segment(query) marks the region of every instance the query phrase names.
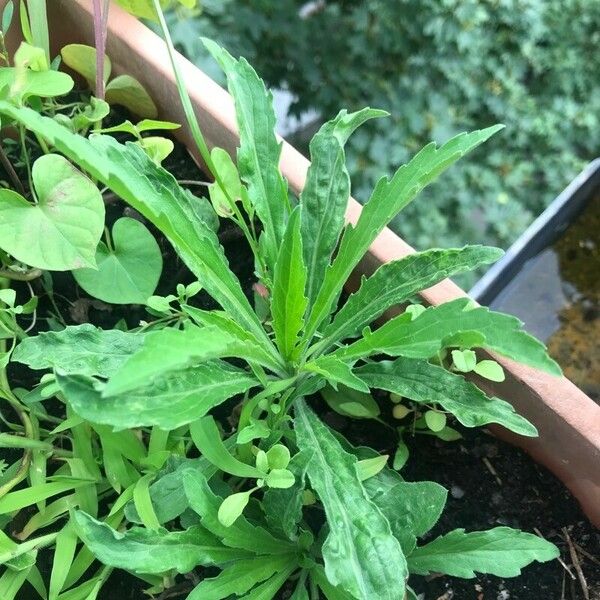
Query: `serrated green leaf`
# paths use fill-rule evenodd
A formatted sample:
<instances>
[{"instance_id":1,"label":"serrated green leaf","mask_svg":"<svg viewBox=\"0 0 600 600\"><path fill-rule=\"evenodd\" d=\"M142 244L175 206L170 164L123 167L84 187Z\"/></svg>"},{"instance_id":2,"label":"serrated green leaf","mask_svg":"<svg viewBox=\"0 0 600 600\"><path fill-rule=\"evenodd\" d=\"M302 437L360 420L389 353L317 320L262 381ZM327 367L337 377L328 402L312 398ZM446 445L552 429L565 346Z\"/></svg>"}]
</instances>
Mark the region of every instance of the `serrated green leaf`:
<instances>
[{"instance_id":1,"label":"serrated green leaf","mask_svg":"<svg viewBox=\"0 0 600 600\"><path fill-rule=\"evenodd\" d=\"M322 551L328 580L335 586L339 585L356 597L403 600L408 573L404 556L399 543L392 534L388 521L368 496L356 473L357 457L345 452L335 437L307 406L304 400L297 400L294 424L299 450L313 452L307 471L308 476L324 507L330 529Z\"/></svg>"},{"instance_id":2,"label":"serrated green leaf","mask_svg":"<svg viewBox=\"0 0 600 600\"><path fill-rule=\"evenodd\" d=\"M404 258L384 264L371 276L363 280L359 290L351 295L336 315L333 321L323 332L325 339L318 347L327 348L336 342L354 334L370 323L387 309L403 302L422 290L428 288L442 280L455 274L473 269L495 261L504 253L500 249L482 246L466 246L458 249L431 250L410 255Z\"/></svg>"},{"instance_id":3,"label":"serrated green leaf","mask_svg":"<svg viewBox=\"0 0 600 600\"><path fill-rule=\"evenodd\" d=\"M98 269L76 269L72 273L77 282L88 294L105 302L116 304L144 304L154 292L160 277L163 263L161 251L154 237L144 225L135 219L124 217L117 220L113 226L112 235L113 247L109 248L102 240L97 247L95 261Z\"/></svg>"},{"instance_id":4,"label":"serrated green leaf","mask_svg":"<svg viewBox=\"0 0 600 600\"><path fill-rule=\"evenodd\" d=\"M503 577L515 577L521 574L521 569L534 561L546 562L559 556L558 548L553 544L536 535L505 527L498 527L490 530L466 533L463 529L458 529L437 538L431 542L414 550L408 558L411 573L426 575L432 572L438 572L457 577L474 578L477 572Z\"/></svg>"},{"instance_id":5,"label":"serrated green leaf","mask_svg":"<svg viewBox=\"0 0 600 600\"><path fill-rule=\"evenodd\" d=\"M187 600L225 600L233 595L240 596L246 593L259 583L266 580L278 572L285 571L293 566L298 559L293 555L285 554L279 556L260 556L245 560L241 560L225 568L217 577L205 579L188 595Z\"/></svg>"},{"instance_id":6,"label":"serrated green leaf","mask_svg":"<svg viewBox=\"0 0 600 600\"><path fill-rule=\"evenodd\" d=\"M230 269L215 232L195 211L194 205L202 202L179 187L174 177L150 159L141 148L132 143L122 145L110 136L94 135L87 139L71 132L57 123L25 107L16 107L4 101L0 101L0 113L8 116L44 138L64 154L76 161L83 168L137 210L166 235L186 264L211 296L217 300L237 321L256 336L266 347L272 349L272 345L261 324L244 294L237 279Z\"/></svg>"},{"instance_id":7,"label":"serrated green leaf","mask_svg":"<svg viewBox=\"0 0 600 600\"><path fill-rule=\"evenodd\" d=\"M305 288L307 272L303 257L300 228L301 208L297 207L290 216L275 263L271 309L273 320L273 327L278 348L286 360L294 360L296 353L296 349L304 322L304 317L308 301L305 295Z\"/></svg>"},{"instance_id":8,"label":"serrated green leaf","mask_svg":"<svg viewBox=\"0 0 600 600\"><path fill-rule=\"evenodd\" d=\"M222 540L224 545L249 551L257 555L268 554L280 555L285 553L296 552L295 544L277 538L264 528L251 523L242 515L229 527L223 526L218 519L218 510L223 499L215 495L208 485L204 476L198 472L187 472L184 478L184 487L190 506L200 517L202 525L215 536Z\"/></svg>"},{"instance_id":9,"label":"serrated green leaf","mask_svg":"<svg viewBox=\"0 0 600 600\"><path fill-rule=\"evenodd\" d=\"M237 159L240 177L247 187L249 199L264 227L264 249L267 265L273 271L278 251L282 242L289 210L289 202L287 192L287 184L279 170L279 160L281 149L275 135L275 115L273 110L271 93L267 91L263 82L245 59L236 60L225 50L209 40L203 39L204 44L226 74L229 90L235 102L237 120L240 136L240 142Z\"/></svg>"},{"instance_id":10,"label":"serrated green leaf","mask_svg":"<svg viewBox=\"0 0 600 600\"><path fill-rule=\"evenodd\" d=\"M95 381L87 376L57 374L57 381L63 393L76 413L94 423L110 425L118 429L155 425L165 430L171 430L196 420L204 415L210 410L232 396L246 391L258 383L253 377L241 370L218 361L211 361L195 367L169 374L150 385L126 394L103 398L101 386L97 389Z\"/></svg>"},{"instance_id":11,"label":"serrated green leaf","mask_svg":"<svg viewBox=\"0 0 600 600\"><path fill-rule=\"evenodd\" d=\"M29 202L19 194L11 190L0 190L0 247L20 261L33 267L50 270L61 271L84 267L95 267L95 249L103 230L105 211L101 194L95 185L64 158L55 154L46 154L36 160L32 169L32 179L39 201L36 205Z\"/></svg>"},{"instance_id":12,"label":"serrated green leaf","mask_svg":"<svg viewBox=\"0 0 600 600\"><path fill-rule=\"evenodd\" d=\"M346 209L350 194L350 179L345 163L344 145L355 129L370 119L385 116L387 112L366 108L350 114L343 110L333 119L323 125L310 142L310 151L311 163L308 170L305 185L300 196L300 203L302 207L301 226L304 262L308 270L306 292L310 305L314 301L340 236L344 223Z\"/></svg>"},{"instance_id":13,"label":"serrated green leaf","mask_svg":"<svg viewBox=\"0 0 600 600\"><path fill-rule=\"evenodd\" d=\"M412 201L420 191L433 181L446 169L464 155L485 141L503 126L495 126L482 130L459 134L438 148L435 143L429 144L414 156L412 160L398 169L391 179L385 177L379 180L369 200L365 205L355 226L347 228L344 233L335 260L327 270L307 323L307 336L312 336L317 329L333 310L340 293L349 276L377 236L396 214Z\"/></svg>"},{"instance_id":14,"label":"serrated green leaf","mask_svg":"<svg viewBox=\"0 0 600 600\"><path fill-rule=\"evenodd\" d=\"M180 573L188 573L198 565L212 566L247 557L246 553L235 549L223 546L221 542L202 527L194 527L184 531L170 532L165 530L155 531L139 528L134 528L124 532L117 532L107 524L99 521L80 511L74 511L73 516L78 534L97 559L109 566L120 568L136 573L158 574L174 570Z\"/></svg>"},{"instance_id":15,"label":"serrated green leaf","mask_svg":"<svg viewBox=\"0 0 600 600\"><path fill-rule=\"evenodd\" d=\"M374 332L365 331L362 338L333 354L343 359L356 359L374 353L383 353L414 358L429 358L435 356L445 342L453 338L453 343L457 342L456 336L462 332L469 332L468 339L477 343L481 338L476 334L481 334L485 339L483 347L523 363L556 375L561 375L560 367L549 356L544 345L536 339L522 330L522 322L515 317L501 313L491 311L485 307L470 308L469 298L460 298L434 307L430 307L414 320L410 320L410 315L403 314L390 320Z\"/></svg>"},{"instance_id":16,"label":"serrated green leaf","mask_svg":"<svg viewBox=\"0 0 600 600\"><path fill-rule=\"evenodd\" d=\"M254 467L238 460L230 453L221 439L215 420L210 416L206 416L194 422L190 425L190 433L195 444L205 458L224 472L240 477L253 478L261 478L264 474Z\"/></svg>"},{"instance_id":17,"label":"serrated green leaf","mask_svg":"<svg viewBox=\"0 0 600 600\"><path fill-rule=\"evenodd\" d=\"M77 326L69 326L58 332L46 332L24 339L15 349L12 355L12 361L25 364L33 370L58 368L64 373L108 377L118 370L128 357L140 348L144 339L144 333L130 333L117 330L103 330L90 324L84 324Z\"/></svg>"},{"instance_id":18,"label":"serrated green leaf","mask_svg":"<svg viewBox=\"0 0 600 600\"><path fill-rule=\"evenodd\" d=\"M537 436L537 429L522 416L518 415L509 403L497 398L489 398L474 385L460 376L422 360L399 358L394 361L382 361L365 365L356 369L356 373L371 387L386 390L406 397L418 403L437 403L452 414L466 427L476 427L491 423L498 423L511 430L522 435Z\"/></svg>"},{"instance_id":19,"label":"serrated green leaf","mask_svg":"<svg viewBox=\"0 0 600 600\"><path fill-rule=\"evenodd\" d=\"M141 348L127 360L117 372L111 377L102 393L106 397L122 394L153 383L172 373L205 363L216 358L224 358L235 357L257 362L271 368L277 367L270 355L263 350L261 346L253 344L250 336L238 335L235 330L224 330L217 326L201 327L191 326L183 330L167 328L148 333Z\"/></svg>"}]
</instances>

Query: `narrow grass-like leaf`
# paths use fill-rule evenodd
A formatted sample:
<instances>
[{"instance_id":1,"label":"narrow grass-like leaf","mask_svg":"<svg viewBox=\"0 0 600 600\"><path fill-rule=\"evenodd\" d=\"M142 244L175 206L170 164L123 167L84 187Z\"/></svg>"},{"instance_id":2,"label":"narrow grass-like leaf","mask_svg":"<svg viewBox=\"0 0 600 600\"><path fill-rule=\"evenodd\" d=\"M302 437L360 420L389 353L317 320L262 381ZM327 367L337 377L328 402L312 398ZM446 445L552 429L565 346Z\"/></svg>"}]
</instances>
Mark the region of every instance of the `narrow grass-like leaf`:
<instances>
[{"instance_id":1,"label":"narrow grass-like leaf","mask_svg":"<svg viewBox=\"0 0 600 600\"><path fill-rule=\"evenodd\" d=\"M358 291L352 294L323 333L325 339L318 347L326 348L339 341L358 332L389 308L405 301L419 292L457 273L470 270L497 260L504 253L500 249L482 246L467 246L457 249L431 250L410 255L402 259L383 264L369 279L364 279Z\"/></svg>"},{"instance_id":2,"label":"narrow grass-like leaf","mask_svg":"<svg viewBox=\"0 0 600 600\"><path fill-rule=\"evenodd\" d=\"M264 227L264 249L268 265L272 270L283 239L289 208L287 185L279 170L279 161L281 146L275 135L275 115L272 104L272 94L266 90L264 83L245 59L236 60L227 51L211 41L204 39L204 44L227 75L228 88L235 101L237 122L240 134L240 146L238 150L238 168L242 181L246 184L249 198Z\"/></svg>"},{"instance_id":3,"label":"narrow grass-like leaf","mask_svg":"<svg viewBox=\"0 0 600 600\"><path fill-rule=\"evenodd\" d=\"M399 542L393 535L388 521L369 497L357 476L356 467L357 461L356 457L344 451L337 439L306 404L304 400L297 400L294 424L299 449L313 453L307 469L308 476L324 507L330 529L322 550L328 580L335 586L340 586L357 598L379 598L383 600L403 600L408 573L404 556Z\"/></svg>"},{"instance_id":4,"label":"narrow grass-like leaf","mask_svg":"<svg viewBox=\"0 0 600 600\"><path fill-rule=\"evenodd\" d=\"M76 326L69 326L58 332L44 332L32 337L26 338L13 350L12 361L25 364L33 370L60 368L62 373L109 377L134 353L141 347L144 339L144 333L130 333L117 330L103 330L90 324Z\"/></svg>"},{"instance_id":5,"label":"narrow grass-like leaf","mask_svg":"<svg viewBox=\"0 0 600 600\"><path fill-rule=\"evenodd\" d=\"M59 533L56 540L49 586L48 600L55 600L64 587L65 581L72 563L75 553L78 538L71 524L67 524Z\"/></svg>"},{"instance_id":6,"label":"narrow grass-like leaf","mask_svg":"<svg viewBox=\"0 0 600 600\"><path fill-rule=\"evenodd\" d=\"M474 578L477 572L503 577L515 577L521 574L521 569L534 561L545 562L558 557L560 552L555 545L536 535L505 527L498 527L487 531L467 532L462 529L458 529L437 538L431 542L414 550L408 558L410 573L426 575L433 572L464 578Z\"/></svg>"},{"instance_id":7,"label":"narrow grass-like leaf","mask_svg":"<svg viewBox=\"0 0 600 600\"><path fill-rule=\"evenodd\" d=\"M147 387L141 388L126 394L104 398L94 379L85 376L57 374L57 380L65 396L76 413L94 423L110 425L118 429L155 425L166 430L171 430L200 418L210 410L230 397L243 392L258 384L256 380L245 372L220 361L212 361L190 368L169 374Z\"/></svg>"},{"instance_id":8,"label":"narrow grass-like leaf","mask_svg":"<svg viewBox=\"0 0 600 600\"><path fill-rule=\"evenodd\" d=\"M273 327L278 348L284 357L288 360L292 360L295 355L295 351L304 322L304 316L307 305L307 299L305 295L305 288L307 273L302 251L302 241L300 231L300 220L301 208L297 207L291 214L278 254L274 272L271 308L273 320Z\"/></svg>"},{"instance_id":9,"label":"narrow grass-like leaf","mask_svg":"<svg viewBox=\"0 0 600 600\"><path fill-rule=\"evenodd\" d=\"M73 516L79 535L86 545L100 561L106 565L124 569L137 573L161 573L173 570L183 574L189 572L198 565L213 566L246 557L246 553L225 546L216 538L202 527L194 527L184 531L173 532L148 530L141 528L134 528L122 533L80 511L74 511Z\"/></svg>"},{"instance_id":10,"label":"narrow grass-like leaf","mask_svg":"<svg viewBox=\"0 0 600 600\"><path fill-rule=\"evenodd\" d=\"M492 423L498 423L519 434L529 436L537 436L537 430L530 422L516 413L512 405L498 398L489 398L480 389L460 375L453 374L441 367L431 364L426 361L401 357L393 361L382 361L368 364L356 370L357 375L371 387L386 390L420 403L436 403L452 413L465 426L474 427Z\"/></svg>"},{"instance_id":11,"label":"narrow grass-like leaf","mask_svg":"<svg viewBox=\"0 0 600 600\"><path fill-rule=\"evenodd\" d=\"M59 494L75 489L84 485L88 485L89 481L81 481L71 480L69 481L58 481L41 484L34 487L11 492L0 498L0 514L8 514L22 509Z\"/></svg>"},{"instance_id":12,"label":"narrow grass-like leaf","mask_svg":"<svg viewBox=\"0 0 600 600\"><path fill-rule=\"evenodd\" d=\"M336 258L327 271L307 324L307 337L311 337L317 329L333 310L342 288L349 276L377 236L396 214L414 199L419 192L433 181L446 169L464 155L488 139L503 126L499 125L469 133L459 134L438 148L435 143L428 144L406 164L400 167L391 179L384 177L377 184L369 200L364 207L355 227L350 226L344 232Z\"/></svg>"},{"instance_id":13,"label":"narrow grass-like leaf","mask_svg":"<svg viewBox=\"0 0 600 600\"><path fill-rule=\"evenodd\" d=\"M549 356L544 345L536 339L522 330L522 322L515 317L501 313L491 311L485 307L472 308L468 298L460 298L441 305L427 309L415 319L406 313L392 319L373 332L367 330L363 332L363 337L352 344L335 352L334 355L347 359L356 359L376 353L384 353L394 356L402 356L416 358L429 358L435 356L448 340L457 344L462 343L458 336L467 332L475 332L472 341L478 345L523 363L555 375L561 375L560 367Z\"/></svg>"},{"instance_id":14,"label":"narrow grass-like leaf","mask_svg":"<svg viewBox=\"0 0 600 600\"><path fill-rule=\"evenodd\" d=\"M344 145L354 130L368 120L387 115L385 111L366 108L353 113L342 111L333 119L324 124L315 135L310 143L311 164L308 170L306 182L300 197L302 207L301 226L304 260L308 270L306 292L310 305L314 301L338 241L344 224L345 214L350 194L350 179L345 162Z\"/></svg>"}]
</instances>

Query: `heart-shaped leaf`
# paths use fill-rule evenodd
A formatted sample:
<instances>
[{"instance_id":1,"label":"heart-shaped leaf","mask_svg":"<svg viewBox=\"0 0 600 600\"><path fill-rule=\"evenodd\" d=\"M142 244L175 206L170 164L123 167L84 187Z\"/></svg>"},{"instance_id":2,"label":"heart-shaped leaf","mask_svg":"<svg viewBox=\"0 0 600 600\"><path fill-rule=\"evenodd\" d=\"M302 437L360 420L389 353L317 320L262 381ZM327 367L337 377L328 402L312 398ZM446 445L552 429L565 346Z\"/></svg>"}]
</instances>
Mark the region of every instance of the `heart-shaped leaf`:
<instances>
[{"instance_id":1,"label":"heart-shaped leaf","mask_svg":"<svg viewBox=\"0 0 600 600\"><path fill-rule=\"evenodd\" d=\"M32 177L38 200L38 204L32 204L19 194L11 190L0 190L0 247L18 260L33 267L49 270L62 271L86 267L95 267L95 250L103 230L105 211L101 194L95 185L62 156L50 154L38 158L33 166Z\"/></svg>"},{"instance_id":2,"label":"heart-shaped leaf","mask_svg":"<svg viewBox=\"0 0 600 600\"><path fill-rule=\"evenodd\" d=\"M133 113L145 118L154 119L158 113L156 106L148 93L138 80L128 75L120 75L112 80L106 87L106 101L110 104L118 104L123 106Z\"/></svg>"},{"instance_id":3,"label":"heart-shaped leaf","mask_svg":"<svg viewBox=\"0 0 600 600\"><path fill-rule=\"evenodd\" d=\"M79 269L73 272L76 281L88 294L106 302L116 304L124 304L145 303L155 290L162 270L162 256L158 245L150 231L141 223L135 219L124 217L115 222L112 232L113 248L109 248L104 242L99 242L96 254L97 269Z\"/></svg>"}]
</instances>

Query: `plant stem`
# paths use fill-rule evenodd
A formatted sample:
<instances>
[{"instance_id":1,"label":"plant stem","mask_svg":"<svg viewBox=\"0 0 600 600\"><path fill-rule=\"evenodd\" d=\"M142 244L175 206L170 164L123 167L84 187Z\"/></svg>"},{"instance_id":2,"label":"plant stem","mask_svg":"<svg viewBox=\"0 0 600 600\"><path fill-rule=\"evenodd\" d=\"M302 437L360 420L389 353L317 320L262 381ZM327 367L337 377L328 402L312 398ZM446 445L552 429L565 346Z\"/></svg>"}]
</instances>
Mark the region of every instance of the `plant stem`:
<instances>
[{"instance_id":1,"label":"plant stem","mask_svg":"<svg viewBox=\"0 0 600 600\"><path fill-rule=\"evenodd\" d=\"M94 30L94 35L96 54L96 87L95 94L98 99L104 100L105 96L104 71L105 42L106 42L105 28L107 20L105 15L108 11L102 9L106 7L106 3L103 4L102 0L93 0Z\"/></svg>"},{"instance_id":2,"label":"plant stem","mask_svg":"<svg viewBox=\"0 0 600 600\"><path fill-rule=\"evenodd\" d=\"M33 184L32 173L31 165L27 148L26 143L24 126L20 125L19 128L19 134L20 140L23 159L26 165L30 192L36 204L38 203L38 201Z\"/></svg>"},{"instance_id":3,"label":"plant stem","mask_svg":"<svg viewBox=\"0 0 600 600\"><path fill-rule=\"evenodd\" d=\"M2 165L6 171L12 182L17 192L18 192L24 197L26 193L21 181L16 172L13 166L4 150L0 145L0 161Z\"/></svg>"},{"instance_id":4,"label":"plant stem","mask_svg":"<svg viewBox=\"0 0 600 600\"><path fill-rule=\"evenodd\" d=\"M0 277L16 281L25 281L23 282L31 281L38 278L43 274L42 270L38 269L32 269L24 272L12 271L8 269L0 269Z\"/></svg>"}]
</instances>

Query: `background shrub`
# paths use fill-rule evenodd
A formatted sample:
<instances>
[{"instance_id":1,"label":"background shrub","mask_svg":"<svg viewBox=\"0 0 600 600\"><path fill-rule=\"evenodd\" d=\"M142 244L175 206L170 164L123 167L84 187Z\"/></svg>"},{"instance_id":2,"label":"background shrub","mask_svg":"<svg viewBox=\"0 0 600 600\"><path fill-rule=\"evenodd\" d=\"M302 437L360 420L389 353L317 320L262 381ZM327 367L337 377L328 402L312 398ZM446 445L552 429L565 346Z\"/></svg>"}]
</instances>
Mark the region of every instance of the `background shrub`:
<instances>
[{"instance_id":1,"label":"background shrub","mask_svg":"<svg viewBox=\"0 0 600 600\"><path fill-rule=\"evenodd\" d=\"M504 132L449 172L425 194L427 198L404 211L393 226L408 241L419 248L485 242L507 247L600 148L600 2L585 0L333 0L309 3L291 0L204 0L201 13L191 20L173 20L174 34L183 51L212 74L217 72L202 50L197 34L209 36L224 44L234 55L244 55L270 85L289 89L297 99L290 109L295 115L312 108L326 120L343 107L354 110L367 105L390 110L391 118L372 122L351 139L348 152L355 196L363 202L381 172L390 172L431 139L441 143L456 133L501 122L508 126Z\"/></svg>"}]
</instances>

